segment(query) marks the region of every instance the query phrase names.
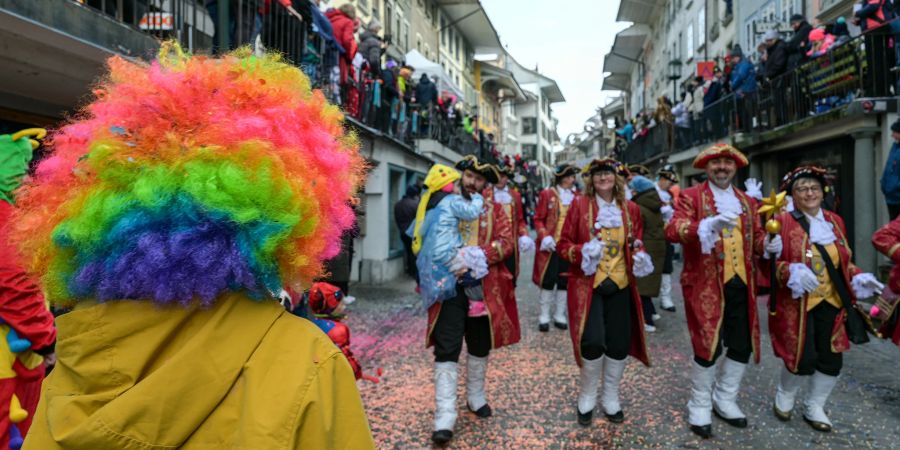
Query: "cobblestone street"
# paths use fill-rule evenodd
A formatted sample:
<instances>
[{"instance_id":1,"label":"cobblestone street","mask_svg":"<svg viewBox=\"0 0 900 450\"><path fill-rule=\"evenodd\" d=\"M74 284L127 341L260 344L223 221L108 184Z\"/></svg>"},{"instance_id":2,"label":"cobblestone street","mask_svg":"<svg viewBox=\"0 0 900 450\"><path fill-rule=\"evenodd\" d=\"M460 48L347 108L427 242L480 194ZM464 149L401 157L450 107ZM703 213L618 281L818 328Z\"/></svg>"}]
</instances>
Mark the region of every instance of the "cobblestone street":
<instances>
[{"instance_id":1,"label":"cobblestone street","mask_svg":"<svg viewBox=\"0 0 900 450\"><path fill-rule=\"evenodd\" d=\"M523 334L520 344L491 353L487 379L487 395L495 416L483 421L465 410L465 352L460 361L458 416L452 448L504 449L535 448L751 448L790 449L813 448L895 448L900 439L900 350L884 342L871 342L845 353L844 368L838 384L826 407L834 424L834 433L824 434L813 431L796 413L788 424L777 421L771 411L780 362L772 353L762 304L758 312L763 320L763 363L749 368L738 400L751 425L745 430L734 429L716 418L713 423L714 438L704 442L690 434L685 419L689 387L688 371L692 357L680 296L680 285L673 288L679 310L675 313L661 312L662 318L648 340L653 367L647 368L629 357L620 395L627 421L617 426L595 416L593 427L582 428L574 421L578 371L575 364L568 332L553 329L548 333L537 332L538 292L530 281L530 260L523 269L517 290ZM404 280L387 287L353 286L350 292L359 299L351 308L349 321L353 334L353 348L367 372L384 368L381 384L359 383L376 444L383 449L429 448L433 412L432 353L424 348L425 318L411 281Z\"/></svg>"}]
</instances>

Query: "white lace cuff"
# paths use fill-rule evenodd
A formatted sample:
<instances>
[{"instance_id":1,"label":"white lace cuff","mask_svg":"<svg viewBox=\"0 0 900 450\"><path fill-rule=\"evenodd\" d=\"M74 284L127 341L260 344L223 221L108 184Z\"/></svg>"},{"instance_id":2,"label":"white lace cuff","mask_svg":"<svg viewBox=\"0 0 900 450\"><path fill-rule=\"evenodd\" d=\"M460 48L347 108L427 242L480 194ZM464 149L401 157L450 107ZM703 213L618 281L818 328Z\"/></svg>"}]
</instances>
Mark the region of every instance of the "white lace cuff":
<instances>
[{"instance_id":1,"label":"white lace cuff","mask_svg":"<svg viewBox=\"0 0 900 450\"><path fill-rule=\"evenodd\" d=\"M650 255L644 251L639 251L633 255L633 272L636 277L640 278L645 277L653 273L654 267Z\"/></svg>"},{"instance_id":2,"label":"white lace cuff","mask_svg":"<svg viewBox=\"0 0 900 450\"><path fill-rule=\"evenodd\" d=\"M488 273L488 266L486 256L484 252L480 247L474 246L463 247L462 252L464 261L467 268L472 271L472 275L474 279L483 279Z\"/></svg>"},{"instance_id":3,"label":"white lace cuff","mask_svg":"<svg viewBox=\"0 0 900 450\"><path fill-rule=\"evenodd\" d=\"M797 300L807 293L814 291L818 286L818 279L813 271L809 267L804 264L796 263L789 264L789 278L786 286L792 291L792 297Z\"/></svg>"},{"instance_id":4,"label":"white lace cuff","mask_svg":"<svg viewBox=\"0 0 900 450\"><path fill-rule=\"evenodd\" d=\"M669 222L672 218L674 214L674 210L673 207L668 205L663 205L665 206L662 206L660 211L665 222Z\"/></svg>"},{"instance_id":5,"label":"white lace cuff","mask_svg":"<svg viewBox=\"0 0 900 450\"><path fill-rule=\"evenodd\" d=\"M858 299L863 299L872 297L876 294L881 292L884 288L884 286L872 273L861 273L853 277L851 283L854 293Z\"/></svg>"},{"instance_id":6,"label":"white lace cuff","mask_svg":"<svg viewBox=\"0 0 900 450\"><path fill-rule=\"evenodd\" d=\"M555 251L556 243L552 236L547 236L543 237L541 244L541 251L551 251L549 252Z\"/></svg>"},{"instance_id":7,"label":"white lace cuff","mask_svg":"<svg viewBox=\"0 0 900 450\"><path fill-rule=\"evenodd\" d=\"M605 244L603 242L593 238L592 240L584 244L581 251L582 255L581 268L585 275L589 276L595 274L600 260L602 257Z\"/></svg>"},{"instance_id":8,"label":"white lace cuff","mask_svg":"<svg viewBox=\"0 0 900 450\"><path fill-rule=\"evenodd\" d=\"M719 239L719 233L713 229L712 224L716 217L708 217L701 220L698 227L698 236L700 241L702 253L708 255L712 253L716 243Z\"/></svg>"}]
</instances>

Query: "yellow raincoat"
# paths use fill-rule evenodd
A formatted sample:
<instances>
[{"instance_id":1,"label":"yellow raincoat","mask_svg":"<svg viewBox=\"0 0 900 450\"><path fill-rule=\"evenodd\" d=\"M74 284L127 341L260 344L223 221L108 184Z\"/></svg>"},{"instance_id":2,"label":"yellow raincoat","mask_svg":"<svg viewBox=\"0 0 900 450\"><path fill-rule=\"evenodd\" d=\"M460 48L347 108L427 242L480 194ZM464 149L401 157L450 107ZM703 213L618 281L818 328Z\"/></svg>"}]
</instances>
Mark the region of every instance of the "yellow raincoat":
<instances>
[{"instance_id":1,"label":"yellow raincoat","mask_svg":"<svg viewBox=\"0 0 900 450\"><path fill-rule=\"evenodd\" d=\"M221 297L212 308L161 307L144 301L123 301L83 305L58 318L57 366L44 383L36 417L25 442L24 449L269 449L368 449L374 446L351 368L339 350L314 324L288 314L278 303L252 301L235 293Z\"/></svg>"}]
</instances>

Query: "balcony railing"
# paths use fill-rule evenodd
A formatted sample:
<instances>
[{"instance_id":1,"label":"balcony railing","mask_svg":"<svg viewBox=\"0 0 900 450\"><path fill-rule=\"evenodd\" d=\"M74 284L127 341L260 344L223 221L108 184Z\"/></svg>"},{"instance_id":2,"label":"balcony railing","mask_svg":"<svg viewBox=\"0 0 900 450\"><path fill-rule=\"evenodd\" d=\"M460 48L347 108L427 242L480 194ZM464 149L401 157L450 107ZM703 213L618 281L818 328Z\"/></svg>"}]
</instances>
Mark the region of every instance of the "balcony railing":
<instances>
[{"instance_id":1,"label":"balcony railing","mask_svg":"<svg viewBox=\"0 0 900 450\"><path fill-rule=\"evenodd\" d=\"M674 127L674 143L670 148L662 137L670 125L662 124L652 128L646 136L635 138L629 145L620 140L616 145L624 161L630 163L646 162L654 158L663 158L669 154L720 140L737 133L759 133L795 123L846 106L858 98L895 96L899 94L896 75L891 69L897 62L890 26L883 26L831 49L827 52L774 79L759 81L756 92L742 96L730 94L705 107L702 114L692 117L689 128Z\"/></svg>"}]
</instances>

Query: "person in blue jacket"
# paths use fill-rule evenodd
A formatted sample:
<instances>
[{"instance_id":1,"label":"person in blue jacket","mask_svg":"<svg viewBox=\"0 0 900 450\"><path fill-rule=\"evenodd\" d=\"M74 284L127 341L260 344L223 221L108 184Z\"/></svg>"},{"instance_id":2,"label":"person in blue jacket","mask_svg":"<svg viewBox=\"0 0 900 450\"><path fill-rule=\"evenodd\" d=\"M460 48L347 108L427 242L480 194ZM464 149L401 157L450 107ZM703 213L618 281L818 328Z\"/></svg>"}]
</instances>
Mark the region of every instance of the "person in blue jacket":
<instances>
[{"instance_id":1,"label":"person in blue jacket","mask_svg":"<svg viewBox=\"0 0 900 450\"><path fill-rule=\"evenodd\" d=\"M900 213L900 118L891 125L892 137L894 141L889 154L888 159L881 180L881 188L885 198L891 220L897 218Z\"/></svg>"},{"instance_id":2,"label":"person in blue jacket","mask_svg":"<svg viewBox=\"0 0 900 450\"><path fill-rule=\"evenodd\" d=\"M732 51L732 58L733 68L730 76L731 90L739 97L743 97L756 91L756 75L754 65L745 58L740 47L736 45Z\"/></svg>"}]
</instances>

